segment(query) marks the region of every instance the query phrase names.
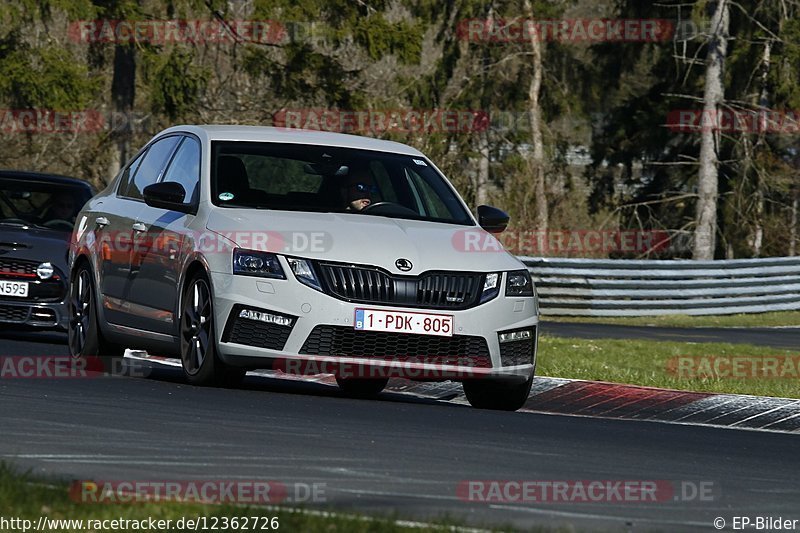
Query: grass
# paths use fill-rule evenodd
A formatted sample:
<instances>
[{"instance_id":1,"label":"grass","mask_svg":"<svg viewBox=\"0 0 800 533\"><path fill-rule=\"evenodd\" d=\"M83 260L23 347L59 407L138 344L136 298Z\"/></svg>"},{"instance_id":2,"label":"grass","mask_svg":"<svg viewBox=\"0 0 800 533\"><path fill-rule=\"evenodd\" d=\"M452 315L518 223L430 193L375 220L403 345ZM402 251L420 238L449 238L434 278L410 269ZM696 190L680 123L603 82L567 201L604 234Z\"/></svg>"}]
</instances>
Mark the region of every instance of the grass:
<instances>
[{"instance_id":1,"label":"grass","mask_svg":"<svg viewBox=\"0 0 800 533\"><path fill-rule=\"evenodd\" d=\"M233 517L267 517L265 521L259 518L258 528L253 529L252 521L246 530L241 522L238 529L217 527L214 531L268 531L261 526L270 523L269 519L277 517L278 531L325 532L330 533L369 532L397 532L458 531L459 525L458 521L446 519L426 526L412 525L389 517L375 518L354 514L336 514L317 512L293 511L289 509L179 503L87 504L72 500L68 494L69 485L64 482L47 480L20 473L6 463L0 461L0 521L12 519L29 520L28 531L34 531L42 514L50 519L83 520L82 526L63 524L59 527L51 522L43 530L54 533L84 533L88 531L113 531L107 528L101 529L88 527L87 520L113 520L117 519L136 520L172 520L171 527L164 529L135 528L128 524L128 530L147 531L182 531L190 528L175 527L181 518L192 519L199 517L207 517L207 525L211 527L213 518ZM5 524L0 522L0 531L22 531L23 522Z\"/></svg>"},{"instance_id":2,"label":"grass","mask_svg":"<svg viewBox=\"0 0 800 533\"><path fill-rule=\"evenodd\" d=\"M537 375L603 381L685 390L800 398L800 347L794 351L739 344L668 342L641 340L589 340L540 336ZM776 368L761 365L766 362L777 364Z\"/></svg>"},{"instance_id":3,"label":"grass","mask_svg":"<svg viewBox=\"0 0 800 533\"><path fill-rule=\"evenodd\" d=\"M760 327L793 326L800 327L800 311L784 311L753 314L721 315L705 316L673 315L664 315L645 317L572 317L543 315L542 321L592 323L622 325L655 326L668 327Z\"/></svg>"}]
</instances>

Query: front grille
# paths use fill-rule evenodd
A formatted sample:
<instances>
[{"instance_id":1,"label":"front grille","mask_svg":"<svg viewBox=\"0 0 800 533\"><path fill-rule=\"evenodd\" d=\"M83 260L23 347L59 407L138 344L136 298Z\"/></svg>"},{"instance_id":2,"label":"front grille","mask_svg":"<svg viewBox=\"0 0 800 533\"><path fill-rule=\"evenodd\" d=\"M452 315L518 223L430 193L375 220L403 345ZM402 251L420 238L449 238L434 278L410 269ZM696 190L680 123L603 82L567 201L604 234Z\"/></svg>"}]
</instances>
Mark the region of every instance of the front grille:
<instances>
[{"instance_id":1,"label":"front grille","mask_svg":"<svg viewBox=\"0 0 800 533\"><path fill-rule=\"evenodd\" d=\"M6 322L23 323L27 321L30 313L30 308L25 306L20 306L0 305L0 322Z\"/></svg>"},{"instance_id":2,"label":"front grille","mask_svg":"<svg viewBox=\"0 0 800 533\"><path fill-rule=\"evenodd\" d=\"M230 314L223 333L222 341L247 345L255 347L282 351L293 328L295 317L291 317L270 311L247 308L241 305L235 305ZM239 316L243 309L247 309L292 318L292 325L287 326L245 318Z\"/></svg>"},{"instance_id":3,"label":"front grille","mask_svg":"<svg viewBox=\"0 0 800 533\"><path fill-rule=\"evenodd\" d=\"M528 339L500 343L500 353L502 367L532 364L535 350L536 334L534 328L532 338Z\"/></svg>"},{"instance_id":4,"label":"front grille","mask_svg":"<svg viewBox=\"0 0 800 533\"><path fill-rule=\"evenodd\" d=\"M10 299L27 301L31 300L38 301L60 301L66 296L66 285L62 279L58 270L52 278L45 280L40 280L36 274L36 269L41 262L35 261L6 258L0 258L0 280L26 281L30 284L27 298L8 298Z\"/></svg>"},{"instance_id":5,"label":"front grille","mask_svg":"<svg viewBox=\"0 0 800 533\"><path fill-rule=\"evenodd\" d=\"M315 326L300 350L300 354L313 355L363 358L397 361L486 368L491 368L491 360L487 344L484 337L458 335L449 337L387 332L359 331L347 326L325 326Z\"/></svg>"},{"instance_id":6,"label":"front grille","mask_svg":"<svg viewBox=\"0 0 800 533\"><path fill-rule=\"evenodd\" d=\"M26 277L35 276L39 262L5 258L0 258L0 276L5 277L15 277L13 276Z\"/></svg>"},{"instance_id":7,"label":"front grille","mask_svg":"<svg viewBox=\"0 0 800 533\"><path fill-rule=\"evenodd\" d=\"M360 266L323 263L318 265L325 290L330 295L347 301L411 307L423 307L433 309L465 309L477 305L480 297L485 275L480 273L434 272L425 273L419 276L393 276L379 269Z\"/></svg>"}]
</instances>

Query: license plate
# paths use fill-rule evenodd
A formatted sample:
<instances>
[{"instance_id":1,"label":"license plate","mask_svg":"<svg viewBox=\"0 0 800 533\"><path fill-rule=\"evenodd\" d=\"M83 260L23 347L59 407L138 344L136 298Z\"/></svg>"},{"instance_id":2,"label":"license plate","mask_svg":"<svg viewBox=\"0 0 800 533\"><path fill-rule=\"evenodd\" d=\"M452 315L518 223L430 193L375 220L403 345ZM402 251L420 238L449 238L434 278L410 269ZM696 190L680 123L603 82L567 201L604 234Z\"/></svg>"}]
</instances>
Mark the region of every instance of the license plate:
<instances>
[{"instance_id":1,"label":"license plate","mask_svg":"<svg viewBox=\"0 0 800 533\"><path fill-rule=\"evenodd\" d=\"M23 297L23 298L28 296L28 292L29 282L0 281L0 296Z\"/></svg>"},{"instance_id":2,"label":"license plate","mask_svg":"<svg viewBox=\"0 0 800 533\"><path fill-rule=\"evenodd\" d=\"M367 309L356 309L355 318L355 330L409 333L428 335L447 336L453 336L454 317L450 315L431 314L411 312L402 312Z\"/></svg>"}]
</instances>

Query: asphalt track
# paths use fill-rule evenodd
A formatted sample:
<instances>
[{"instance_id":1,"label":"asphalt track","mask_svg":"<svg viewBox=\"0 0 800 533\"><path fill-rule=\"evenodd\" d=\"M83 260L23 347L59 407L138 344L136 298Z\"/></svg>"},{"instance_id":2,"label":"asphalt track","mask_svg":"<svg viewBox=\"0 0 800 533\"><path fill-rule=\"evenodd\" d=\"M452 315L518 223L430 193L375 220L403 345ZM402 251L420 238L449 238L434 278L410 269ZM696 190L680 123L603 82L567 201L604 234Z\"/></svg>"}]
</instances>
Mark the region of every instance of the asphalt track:
<instances>
[{"instance_id":1,"label":"asphalt track","mask_svg":"<svg viewBox=\"0 0 800 533\"><path fill-rule=\"evenodd\" d=\"M590 323L549 322L543 321L540 327L543 334L562 337L571 337L591 339L607 338L616 339L647 339L659 341L732 343L750 344L778 348L800 350L800 326L783 328L725 328L705 327L699 328L632 326Z\"/></svg>"},{"instance_id":2,"label":"asphalt track","mask_svg":"<svg viewBox=\"0 0 800 533\"><path fill-rule=\"evenodd\" d=\"M712 520L722 516L730 526L734 515L800 517L800 488L795 480L800 467L797 435L529 413L500 413L388 393L373 401L346 398L330 386L249 376L241 389L204 389L185 385L177 370L159 368L146 378L123 377L84 379L0 379L0 457L35 472L70 479L113 479L118 480L265 479L293 483L324 483L325 502L320 507L376 513L394 513L403 518L426 520L447 514L474 526L565 526L583 530L713 530ZM632 502L492 504L462 501L455 492L463 480L612 480L671 481L674 487L713 486L712 497L687 501ZM0 355L65 355L62 335L13 333L0 338Z\"/></svg>"}]
</instances>

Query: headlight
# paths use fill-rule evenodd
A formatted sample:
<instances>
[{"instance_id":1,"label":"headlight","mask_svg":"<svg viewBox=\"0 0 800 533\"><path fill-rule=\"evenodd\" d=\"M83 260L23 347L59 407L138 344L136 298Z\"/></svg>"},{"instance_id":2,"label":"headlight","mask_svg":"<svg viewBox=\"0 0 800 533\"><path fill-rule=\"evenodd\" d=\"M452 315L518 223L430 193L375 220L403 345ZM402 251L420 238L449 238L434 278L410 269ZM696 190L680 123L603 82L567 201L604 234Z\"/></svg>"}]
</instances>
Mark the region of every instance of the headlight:
<instances>
[{"instance_id":1,"label":"headlight","mask_svg":"<svg viewBox=\"0 0 800 533\"><path fill-rule=\"evenodd\" d=\"M233 274L246 275L271 278L285 279L285 274L279 262L276 254L240 249L235 249L233 256Z\"/></svg>"},{"instance_id":2,"label":"headlight","mask_svg":"<svg viewBox=\"0 0 800 533\"><path fill-rule=\"evenodd\" d=\"M54 268L52 264L48 262L39 264L36 270L37 275L41 280L46 280L52 277L54 273Z\"/></svg>"},{"instance_id":3,"label":"headlight","mask_svg":"<svg viewBox=\"0 0 800 533\"><path fill-rule=\"evenodd\" d=\"M322 290L319 281L311 264L308 260L295 258L286 258L294 275L300 282L317 290Z\"/></svg>"},{"instance_id":4,"label":"headlight","mask_svg":"<svg viewBox=\"0 0 800 533\"><path fill-rule=\"evenodd\" d=\"M486 275L480 302L482 303L492 299L492 298L496 297L499 292L500 273L490 273Z\"/></svg>"},{"instance_id":5,"label":"headlight","mask_svg":"<svg viewBox=\"0 0 800 533\"><path fill-rule=\"evenodd\" d=\"M530 274L528 270L520 270L518 271L513 271L508 273L506 285L506 296L534 296L533 283Z\"/></svg>"}]
</instances>

